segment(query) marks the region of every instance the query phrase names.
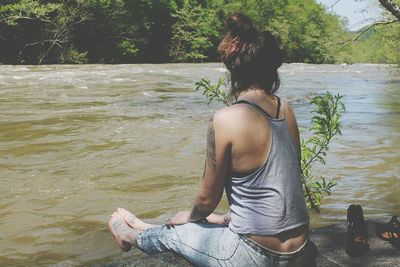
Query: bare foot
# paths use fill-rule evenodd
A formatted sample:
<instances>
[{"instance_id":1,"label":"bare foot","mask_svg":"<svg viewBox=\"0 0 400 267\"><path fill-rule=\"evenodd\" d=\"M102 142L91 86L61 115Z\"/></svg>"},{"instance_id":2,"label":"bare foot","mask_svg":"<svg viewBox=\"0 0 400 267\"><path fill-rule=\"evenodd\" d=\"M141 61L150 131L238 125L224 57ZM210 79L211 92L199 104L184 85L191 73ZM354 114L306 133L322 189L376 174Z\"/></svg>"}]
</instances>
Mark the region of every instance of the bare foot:
<instances>
[{"instance_id":1,"label":"bare foot","mask_svg":"<svg viewBox=\"0 0 400 267\"><path fill-rule=\"evenodd\" d=\"M132 246L132 244L136 244L137 232L126 224L122 215L116 212L115 212L111 215L111 219L109 221L108 225L110 230L118 244L121 249L126 252L130 250Z\"/></svg>"},{"instance_id":2,"label":"bare foot","mask_svg":"<svg viewBox=\"0 0 400 267\"><path fill-rule=\"evenodd\" d=\"M157 225L154 225L148 224L139 219L133 214L125 209L121 208L118 208L117 211L122 217L127 224L134 229L139 231L144 230L155 227Z\"/></svg>"}]
</instances>

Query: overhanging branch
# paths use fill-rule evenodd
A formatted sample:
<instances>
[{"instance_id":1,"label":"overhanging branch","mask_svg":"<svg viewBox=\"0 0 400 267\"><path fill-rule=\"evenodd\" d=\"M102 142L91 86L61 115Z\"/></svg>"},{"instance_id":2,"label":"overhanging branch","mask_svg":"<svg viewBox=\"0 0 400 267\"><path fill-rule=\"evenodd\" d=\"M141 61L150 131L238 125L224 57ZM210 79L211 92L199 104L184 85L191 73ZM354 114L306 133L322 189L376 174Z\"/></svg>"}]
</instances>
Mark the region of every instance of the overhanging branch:
<instances>
[{"instance_id":1,"label":"overhanging branch","mask_svg":"<svg viewBox=\"0 0 400 267\"><path fill-rule=\"evenodd\" d=\"M400 21L398 20L392 20L390 21L384 21L376 22L370 25L357 34L357 36L344 41L338 42L331 42L327 44L330 44L345 45L352 42L356 41L364 34L369 30L374 27L380 25L386 25L396 23L400 23Z\"/></svg>"},{"instance_id":2,"label":"overhanging branch","mask_svg":"<svg viewBox=\"0 0 400 267\"><path fill-rule=\"evenodd\" d=\"M378 25L386 25L394 23L399 22L399 20L393 20L391 21L378 22L371 24L371 25L367 27L358 34L354 39L348 41L356 41L365 33L372 28Z\"/></svg>"},{"instance_id":3,"label":"overhanging branch","mask_svg":"<svg viewBox=\"0 0 400 267\"><path fill-rule=\"evenodd\" d=\"M390 12L396 17L399 22L400 20L400 7L392 0L379 0L379 1L383 7L387 9Z\"/></svg>"}]
</instances>

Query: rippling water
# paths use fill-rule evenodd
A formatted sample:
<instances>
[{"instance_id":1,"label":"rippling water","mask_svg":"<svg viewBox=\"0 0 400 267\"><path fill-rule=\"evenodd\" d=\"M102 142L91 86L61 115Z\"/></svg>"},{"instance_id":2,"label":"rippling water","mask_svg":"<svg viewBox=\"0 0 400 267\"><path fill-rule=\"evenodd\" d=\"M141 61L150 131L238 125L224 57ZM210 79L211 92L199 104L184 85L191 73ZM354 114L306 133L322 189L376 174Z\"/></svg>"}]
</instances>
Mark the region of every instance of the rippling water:
<instances>
[{"instance_id":1,"label":"rippling water","mask_svg":"<svg viewBox=\"0 0 400 267\"><path fill-rule=\"evenodd\" d=\"M111 212L118 207L126 207L139 216L155 223L160 222L179 209L190 208L203 170L205 147L205 137L208 118L219 106L215 104L208 107L202 93L194 91L194 83L205 76L215 82L225 72L220 64L168 64L164 65L94 65L72 66L0 66L0 266L43 266L56 264L60 266L94 265L127 256L142 256L137 250L122 254L105 227ZM307 127L311 116L308 101L314 95L329 91L345 95L346 112L343 118L343 135L335 140L330 149L327 165L314 168L317 174L336 178L338 184L322 204L321 214L312 216L312 228L346 219L346 210L349 204L358 203L363 206L366 217L387 219L392 214L400 214L400 70L388 65L316 65L292 64L283 66L281 73L283 84L279 94L293 105L301 127ZM226 210L226 203L221 203L219 211Z\"/></svg>"}]
</instances>

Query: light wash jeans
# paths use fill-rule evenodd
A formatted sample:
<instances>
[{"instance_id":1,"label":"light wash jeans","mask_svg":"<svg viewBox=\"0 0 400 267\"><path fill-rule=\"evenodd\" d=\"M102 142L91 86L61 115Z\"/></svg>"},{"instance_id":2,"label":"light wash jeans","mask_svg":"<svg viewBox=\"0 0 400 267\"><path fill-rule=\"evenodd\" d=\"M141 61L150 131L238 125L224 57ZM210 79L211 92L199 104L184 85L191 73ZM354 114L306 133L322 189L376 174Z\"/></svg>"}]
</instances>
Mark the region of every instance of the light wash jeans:
<instances>
[{"instance_id":1,"label":"light wash jeans","mask_svg":"<svg viewBox=\"0 0 400 267\"><path fill-rule=\"evenodd\" d=\"M169 229L165 226L148 229L139 233L137 241L138 247L144 252L148 254L155 254L170 251L174 251L196 266L232 266L236 267L243 266L249 267L254 266L305 266L310 267L315 266L315 260L317 253L315 246L309 239L304 246L297 251L289 253L281 253L265 249L250 239L245 236L234 233L229 228L220 225L205 223L190 223L181 225Z\"/></svg>"}]
</instances>

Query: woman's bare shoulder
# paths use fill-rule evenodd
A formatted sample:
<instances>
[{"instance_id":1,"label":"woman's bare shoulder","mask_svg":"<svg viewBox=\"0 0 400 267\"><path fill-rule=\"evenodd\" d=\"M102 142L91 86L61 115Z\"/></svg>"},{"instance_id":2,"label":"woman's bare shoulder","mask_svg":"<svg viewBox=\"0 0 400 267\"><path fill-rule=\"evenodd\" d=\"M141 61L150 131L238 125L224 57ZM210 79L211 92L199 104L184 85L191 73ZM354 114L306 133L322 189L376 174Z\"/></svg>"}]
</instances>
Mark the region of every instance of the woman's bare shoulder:
<instances>
[{"instance_id":1,"label":"woman's bare shoulder","mask_svg":"<svg viewBox=\"0 0 400 267\"><path fill-rule=\"evenodd\" d=\"M213 117L213 126L217 136L221 137L225 141L230 143L234 143L239 138L246 135L250 130L251 132L253 128L257 119L258 113L251 110L252 108L247 105L234 105L221 109L216 112Z\"/></svg>"},{"instance_id":2,"label":"woman's bare shoulder","mask_svg":"<svg viewBox=\"0 0 400 267\"><path fill-rule=\"evenodd\" d=\"M217 110L214 114L213 116L213 120L214 122L226 127L233 127L236 125L241 124L248 119L249 116L253 115L253 113L248 112L250 107L246 105L231 105L231 106Z\"/></svg>"}]
</instances>

